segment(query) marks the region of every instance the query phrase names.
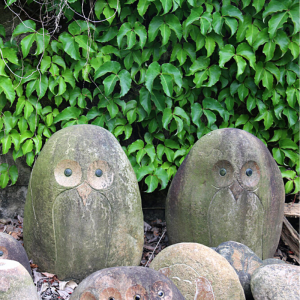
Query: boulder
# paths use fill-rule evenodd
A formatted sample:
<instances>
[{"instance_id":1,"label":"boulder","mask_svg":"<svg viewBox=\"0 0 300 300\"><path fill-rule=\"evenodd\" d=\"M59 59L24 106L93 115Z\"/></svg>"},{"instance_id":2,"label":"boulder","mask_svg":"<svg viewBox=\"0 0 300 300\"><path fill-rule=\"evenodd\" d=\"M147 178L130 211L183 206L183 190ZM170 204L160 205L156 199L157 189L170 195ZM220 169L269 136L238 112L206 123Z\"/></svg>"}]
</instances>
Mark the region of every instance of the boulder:
<instances>
[{"instance_id":1,"label":"boulder","mask_svg":"<svg viewBox=\"0 0 300 300\"><path fill-rule=\"evenodd\" d=\"M27 195L24 213L24 245L28 255L39 266L40 270L54 273L62 280L73 279L79 281L97 270L120 265L139 265L142 253L144 237L143 226L143 217L139 189L136 177L132 167L126 155L118 142L110 132L98 126L90 125L76 125L59 130L47 141L34 165Z\"/></svg>"},{"instance_id":2,"label":"boulder","mask_svg":"<svg viewBox=\"0 0 300 300\"><path fill-rule=\"evenodd\" d=\"M101 270L92 274L82 281L71 296L70 300L105 300L109 299L122 300L158 300L162 299L169 300L185 300L173 282L157 271L143 267L116 267Z\"/></svg>"},{"instance_id":3,"label":"boulder","mask_svg":"<svg viewBox=\"0 0 300 300\"><path fill-rule=\"evenodd\" d=\"M203 245L195 243L180 243L168 247L161 251L154 259L151 263L150 267L160 272L172 280L178 288L186 300L227 300L232 299L236 300L245 299L244 292L236 273L227 260L215 251Z\"/></svg>"},{"instance_id":4,"label":"boulder","mask_svg":"<svg viewBox=\"0 0 300 300\"><path fill-rule=\"evenodd\" d=\"M10 235L4 233L0 233L0 262L2 258L3 259L13 260L17 261L27 270L30 275L32 275L32 273L28 257L24 248L17 240Z\"/></svg>"},{"instance_id":5,"label":"boulder","mask_svg":"<svg viewBox=\"0 0 300 300\"><path fill-rule=\"evenodd\" d=\"M235 241L246 245L261 258L265 259L273 256L280 238L284 211L285 192L281 173L275 161L266 146L256 137L245 131L233 128L217 129L209 133L196 142L178 170L171 184L166 201L166 217L168 234L171 244L183 242L196 242L212 247L216 247L220 244L227 241Z\"/></svg>"},{"instance_id":6,"label":"boulder","mask_svg":"<svg viewBox=\"0 0 300 300\"><path fill-rule=\"evenodd\" d=\"M29 273L27 271L19 262L13 260L3 259L0 262L0 299L3 300L38 300L40 299L37 293L37 291Z\"/></svg>"},{"instance_id":7,"label":"boulder","mask_svg":"<svg viewBox=\"0 0 300 300\"><path fill-rule=\"evenodd\" d=\"M292 265L284 264L272 264L258 268L253 274L251 280L251 288L253 296L255 300L299 300L300 298L299 280L300 278L300 267Z\"/></svg>"},{"instance_id":8,"label":"boulder","mask_svg":"<svg viewBox=\"0 0 300 300\"><path fill-rule=\"evenodd\" d=\"M273 258L270 258L263 260L263 265L278 264L286 264L285 261L279 259Z\"/></svg>"},{"instance_id":9,"label":"boulder","mask_svg":"<svg viewBox=\"0 0 300 300\"><path fill-rule=\"evenodd\" d=\"M232 241L228 241L221 244L217 247L215 251L224 257L230 264L236 272L239 278L241 284L244 290L245 295L247 300L251 300L253 299L250 286L251 276L256 269L262 266L263 262L252 250L243 244Z\"/></svg>"}]
</instances>

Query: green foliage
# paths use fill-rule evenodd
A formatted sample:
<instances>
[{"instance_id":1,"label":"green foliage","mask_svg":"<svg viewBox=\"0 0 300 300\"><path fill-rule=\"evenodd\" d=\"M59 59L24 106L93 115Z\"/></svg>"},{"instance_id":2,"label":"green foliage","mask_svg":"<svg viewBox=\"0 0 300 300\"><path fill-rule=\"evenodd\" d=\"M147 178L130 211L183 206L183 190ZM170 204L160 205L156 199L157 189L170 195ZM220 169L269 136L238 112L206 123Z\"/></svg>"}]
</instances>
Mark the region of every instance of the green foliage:
<instances>
[{"instance_id":1,"label":"green foliage","mask_svg":"<svg viewBox=\"0 0 300 300\"><path fill-rule=\"evenodd\" d=\"M165 189L196 140L212 130L227 127L239 128L254 134L268 146L280 167L285 183L286 193L296 193L300 191L299 172L299 64L299 0L276 1L244 0L224 1L206 0L97 0L94 7L89 8L87 2L85 10L90 9L95 18L95 22L80 19L81 0L69 0L63 7L69 22L64 31L56 36L45 28L38 28L39 24L32 20L26 20L14 29L13 38L23 35L19 46L14 40L5 43L0 38L0 137L3 155L12 149L14 159L25 155L27 163L31 166L46 140L58 129L75 124L93 124L107 128L120 140L139 180L145 182L149 193L160 187ZM10 180L14 184L17 177L16 168L1 164L0 169L0 186L5 187ZM4 27L0 26L0 35L5 36Z\"/></svg>"}]
</instances>

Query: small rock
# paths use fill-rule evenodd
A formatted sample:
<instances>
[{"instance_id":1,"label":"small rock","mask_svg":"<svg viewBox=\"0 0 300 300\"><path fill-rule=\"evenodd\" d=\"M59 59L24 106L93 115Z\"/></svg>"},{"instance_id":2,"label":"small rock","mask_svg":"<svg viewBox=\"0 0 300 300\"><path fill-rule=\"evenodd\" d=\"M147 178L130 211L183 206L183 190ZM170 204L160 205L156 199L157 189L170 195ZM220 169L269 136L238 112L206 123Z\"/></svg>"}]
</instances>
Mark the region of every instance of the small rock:
<instances>
[{"instance_id":1,"label":"small rock","mask_svg":"<svg viewBox=\"0 0 300 300\"><path fill-rule=\"evenodd\" d=\"M253 274L251 280L251 288L253 296L255 300L299 300L300 298L299 280L300 276L300 267L292 265L284 264L271 264L258 268Z\"/></svg>"},{"instance_id":2,"label":"small rock","mask_svg":"<svg viewBox=\"0 0 300 300\"><path fill-rule=\"evenodd\" d=\"M3 300L39 300L37 292L31 277L27 271L19 262L13 260L3 259L0 262L0 299Z\"/></svg>"},{"instance_id":3,"label":"small rock","mask_svg":"<svg viewBox=\"0 0 300 300\"><path fill-rule=\"evenodd\" d=\"M202 300L229 299L240 300L245 299L244 292L236 273L225 258L210 248L200 244L194 243L180 243L168 247L161 251L154 259L150 265L150 267L160 272L172 280L185 298L187 300L201 299Z\"/></svg>"},{"instance_id":4,"label":"small rock","mask_svg":"<svg viewBox=\"0 0 300 300\"><path fill-rule=\"evenodd\" d=\"M2 259L6 259L18 261L19 263L23 265L30 275L32 275L28 257L24 248L17 240L10 235L5 233L0 233L0 260Z\"/></svg>"},{"instance_id":5,"label":"small rock","mask_svg":"<svg viewBox=\"0 0 300 300\"><path fill-rule=\"evenodd\" d=\"M230 264L234 269L239 277L239 279L244 290L245 294L247 300L253 299L250 286L251 276L253 272L263 264L262 260L248 247L243 244L236 242L232 241L228 241L220 244L215 251L224 257Z\"/></svg>"}]
</instances>

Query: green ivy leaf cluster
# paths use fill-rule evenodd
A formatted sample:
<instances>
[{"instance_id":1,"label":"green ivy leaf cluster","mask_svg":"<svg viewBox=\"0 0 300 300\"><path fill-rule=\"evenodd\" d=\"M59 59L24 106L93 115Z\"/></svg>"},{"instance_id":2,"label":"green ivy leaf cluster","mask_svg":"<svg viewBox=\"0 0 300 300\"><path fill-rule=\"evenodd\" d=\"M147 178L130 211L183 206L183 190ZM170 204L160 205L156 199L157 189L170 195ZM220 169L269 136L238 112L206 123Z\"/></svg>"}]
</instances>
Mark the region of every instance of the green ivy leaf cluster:
<instances>
[{"instance_id":1,"label":"green ivy leaf cluster","mask_svg":"<svg viewBox=\"0 0 300 300\"><path fill-rule=\"evenodd\" d=\"M39 24L32 20L25 20L14 29L13 38L22 35L21 43L17 44L13 39L4 43L0 38L0 137L3 155L12 149L14 159L25 155L27 163L31 166L46 140L58 129L75 124L92 124L105 127L120 140L139 180L145 183L149 193L158 188L165 189L195 142L205 134L218 128L230 127L243 129L255 135L267 145L280 168L285 182L286 193L296 193L300 191L299 166L299 30L299 1L257 0L132 0L96 0L94 6L84 8L91 10L93 17L88 20L81 18L82 4L80 0L69 0L63 11L68 19L65 30L56 36L51 35L47 28L38 28ZM3 164L0 168L0 186L5 188L10 178L12 185L16 180L16 169ZM0 25L0 35L5 38L5 30Z\"/></svg>"}]
</instances>

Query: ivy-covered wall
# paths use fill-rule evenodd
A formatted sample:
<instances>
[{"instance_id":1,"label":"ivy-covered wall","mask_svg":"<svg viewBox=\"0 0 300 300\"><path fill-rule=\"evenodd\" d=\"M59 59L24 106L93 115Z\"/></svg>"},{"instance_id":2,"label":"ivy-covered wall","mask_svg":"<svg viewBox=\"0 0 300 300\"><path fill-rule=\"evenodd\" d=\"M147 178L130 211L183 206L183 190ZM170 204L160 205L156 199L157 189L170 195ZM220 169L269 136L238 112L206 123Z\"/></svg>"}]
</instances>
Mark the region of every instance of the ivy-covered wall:
<instances>
[{"instance_id":1,"label":"ivy-covered wall","mask_svg":"<svg viewBox=\"0 0 300 300\"><path fill-rule=\"evenodd\" d=\"M5 33L4 26L0 25L0 137L3 155L13 148L14 159L25 155L27 163L31 166L46 140L56 131L66 126L89 123L105 127L119 139L133 166L139 181L144 180L150 193L158 188L165 189L190 149L201 136L217 128L232 127L243 129L257 136L268 146L280 168L285 181L286 194L300 191L299 166L299 30L299 1L231 0L119 0L53 0L39 3L29 0L20 15L22 22L14 29L12 39L4 43ZM8 184L17 182L17 168L3 163L0 167L0 185L3 189ZM6 0L10 10L14 11L19 3L15 0Z\"/></svg>"}]
</instances>

